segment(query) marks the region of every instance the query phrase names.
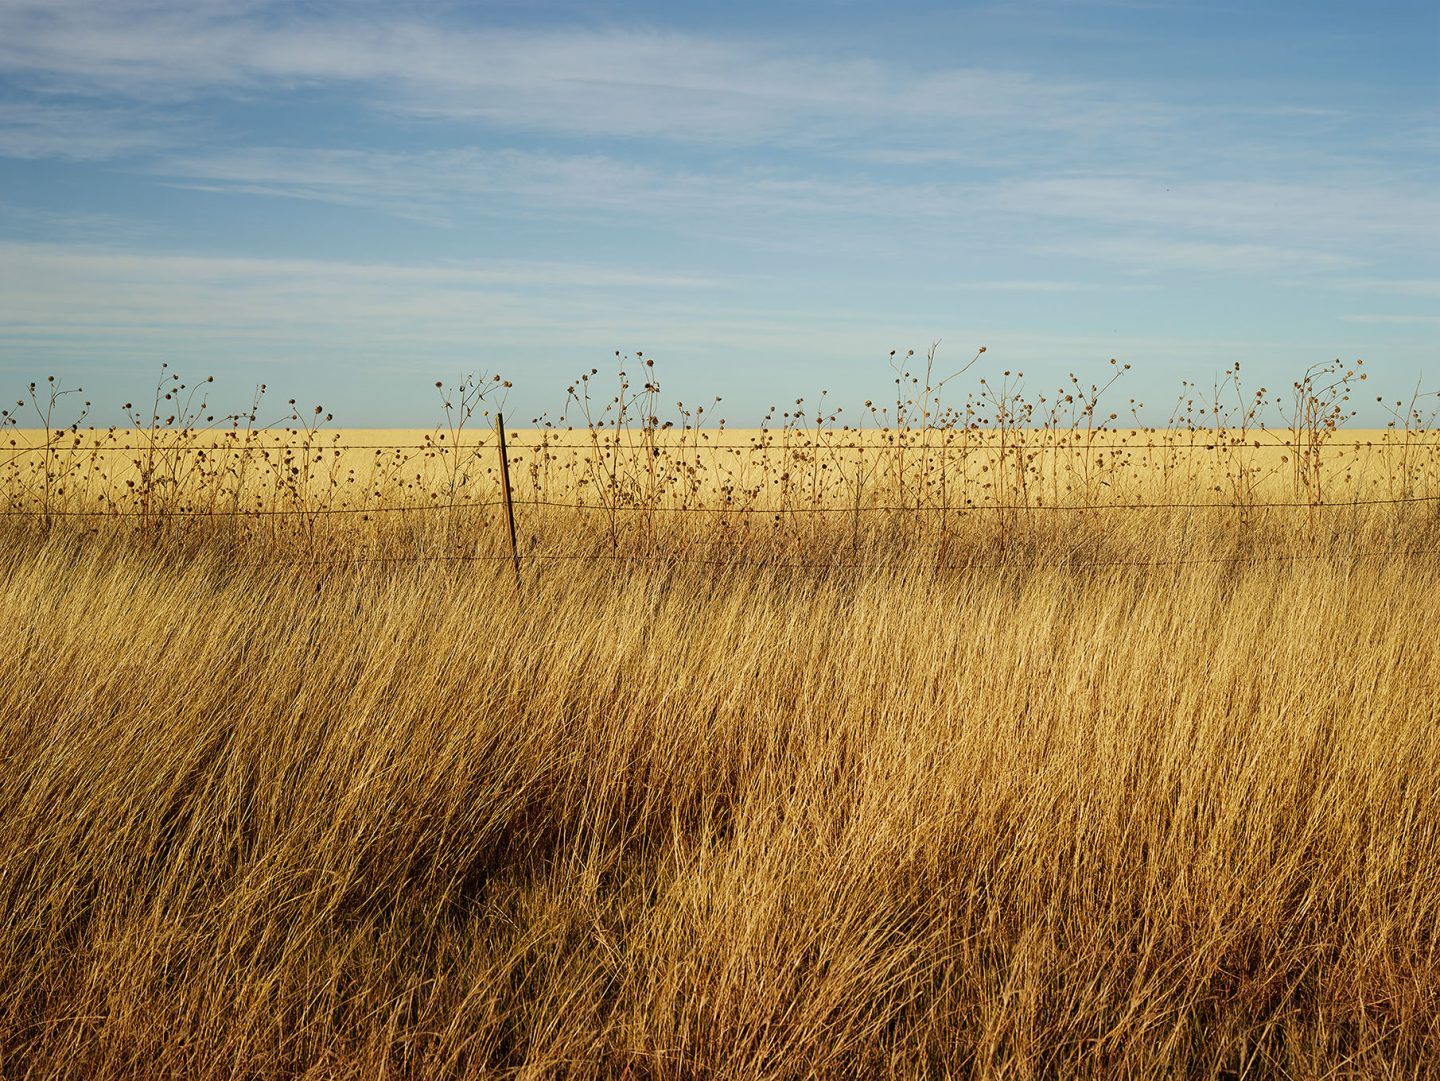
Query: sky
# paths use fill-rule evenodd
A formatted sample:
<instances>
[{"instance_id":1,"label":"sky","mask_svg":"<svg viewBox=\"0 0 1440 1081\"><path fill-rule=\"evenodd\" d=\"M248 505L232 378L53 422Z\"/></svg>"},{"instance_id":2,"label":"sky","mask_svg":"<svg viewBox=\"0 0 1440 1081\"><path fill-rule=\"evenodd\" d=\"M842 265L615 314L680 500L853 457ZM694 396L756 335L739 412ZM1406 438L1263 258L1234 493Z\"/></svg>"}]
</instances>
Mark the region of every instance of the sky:
<instances>
[{"instance_id":1,"label":"sky","mask_svg":"<svg viewBox=\"0 0 1440 1081\"><path fill-rule=\"evenodd\" d=\"M891 391L888 352L938 346L942 369L987 351L966 379L1020 370L1032 395L1066 378L1104 379L1111 358L1130 366L1116 400L1140 399L1149 423L1168 417L1184 379L1206 386L1237 361L1249 386L1287 387L1310 363L1364 358L1371 377L1359 421L1385 420L1375 400L1440 388L1440 6L1430 2L1224 4L1129 0L877 4L831 0L710 3L175 0L0 0L0 394L51 374L94 401L93 421L120 422L122 402L145 395L163 363L191 378L215 377L214 402L239 408L263 382L274 400L321 404L345 427L432 426L441 416L435 383L486 370L513 381L508 415L559 417L573 377L638 350L657 359L665 401L710 402L734 425L825 389L858 422L862 401Z\"/></svg>"}]
</instances>

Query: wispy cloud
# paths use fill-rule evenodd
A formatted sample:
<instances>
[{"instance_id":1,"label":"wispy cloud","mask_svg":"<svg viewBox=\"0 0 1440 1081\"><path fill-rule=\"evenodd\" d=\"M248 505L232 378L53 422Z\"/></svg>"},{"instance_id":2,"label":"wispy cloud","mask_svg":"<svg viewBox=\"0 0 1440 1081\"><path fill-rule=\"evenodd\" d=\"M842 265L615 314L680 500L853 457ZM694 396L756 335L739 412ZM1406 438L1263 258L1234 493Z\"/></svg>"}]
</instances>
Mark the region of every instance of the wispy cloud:
<instances>
[{"instance_id":1,"label":"wispy cloud","mask_svg":"<svg viewBox=\"0 0 1440 1081\"><path fill-rule=\"evenodd\" d=\"M1349 278L1343 278L1332 281L1331 286L1337 289L1383 293L1400 296L1440 299L1440 279Z\"/></svg>"},{"instance_id":2,"label":"wispy cloud","mask_svg":"<svg viewBox=\"0 0 1440 1081\"><path fill-rule=\"evenodd\" d=\"M695 170L621 160L608 155L467 148L409 153L318 148L261 148L198 153L160 159L152 166L159 175L186 186L365 206L423 221L445 223L488 214L563 214L603 208L647 219L668 217L692 227L735 230L735 223L772 219L777 230L813 236L803 222L844 222L853 245L857 222L884 222L892 232L874 235L874 244L919 243L938 226L978 238L1027 236L1036 249L1145 270L1223 270L1244 274L1297 270L1333 272L1357 261L1350 251L1363 244L1368 255L1387 249L1429 250L1440 238L1440 197L1379 182L1342 189L1329 184L1159 180L1133 177L1074 175L991 183L930 181L814 172L796 167ZM1066 228L1050 234L1039 223L1059 223Z\"/></svg>"},{"instance_id":3,"label":"wispy cloud","mask_svg":"<svg viewBox=\"0 0 1440 1081\"><path fill-rule=\"evenodd\" d=\"M1307 238L1312 241L1358 238L1440 241L1440 197L1429 190L1360 179L1343 186L1322 181L1260 182L1248 180L1173 180L1121 175L1080 175L1021 179L996 191L995 205L1019 213L1119 225L1163 226L1218 236Z\"/></svg>"},{"instance_id":4,"label":"wispy cloud","mask_svg":"<svg viewBox=\"0 0 1440 1081\"><path fill-rule=\"evenodd\" d=\"M401 7L394 15L367 4L349 5L353 17L340 22L316 18L305 8L255 3L149 3L118 6L96 0L10 1L0 6L0 66L57 89L151 100L289 86L357 87L376 107L442 120L473 120L517 131L634 138L844 147L931 132L949 141L966 136L979 154L999 141L1042 134L1050 140L1088 140L1173 123L1174 112L1131 89L974 66L914 71L868 58L819 55L796 45L638 29L524 29L437 24Z\"/></svg>"},{"instance_id":5,"label":"wispy cloud","mask_svg":"<svg viewBox=\"0 0 1440 1081\"><path fill-rule=\"evenodd\" d=\"M800 43L628 28L478 26L449 15L358 0L325 9L252 0L146 0L119 5L103 0L0 0L0 68L50 94L63 91L86 105L22 102L0 107L0 155L100 160L152 151L144 167L164 180L210 191L278 196L375 209L424 222L451 223L500 199L512 210L609 207L643 214L712 215L876 216L892 221L944 218L973 231L992 221L1078 223L1107 230L1103 240L1145 247L1160 233L1167 266L1203 266L1234 253L1270 270L1301 262L1334 268L1349 259L1337 252L1361 243L1417 248L1440 243L1440 201L1423 182L1373 176L1353 162L1308 162L1225 126L1246 108L1169 103L1146 87L966 66L915 68L859 54L825 55ZM404 120L398 145L254 146L234 138L166 147L168 133L139 121L130 103L317 89L343 90L347 100ZM1330 119L1337 110L1289 101L1247 108L1284 117ZM656 146L695 144L720 158L675 160ZM744 145L755 152L737 162L724 148ZM1230 175L1199 175L1219 159ZM416 127L417 116L445 123Z\"/></svg>"},{"instance_id":6,"label":"wispy cloud","mask_svg":"<svg viewBox=\"0 0 1440 1081\"><path fill-rule=\"evenodd\" d=\"M18 204L0 199L0 234L13 240L34 241L38 240L52 244L58 241L80 244L138 244L152 237L152 229L147 223L132 216L77 210L59 211Z\"/></svg>"},{"instance_id":7,"label":"wispy cloud","mask_svg":"<svg viewBox=\"0 0 1440 1081\"><path fill-rule=\"evenodd\" d=\"M1173 271L1221 273L1237 279L1285 273L1307 272L1329 274L1353 265L1355 258L1332 250L1226 240L1209 241L1162 235L1141 235L1114 237L1087 237L1065 242L1042 243L1040 247L1072 257L1081 257L1122 267L1129 273L1152 274Z\"/></svg>"},{"instance_id":8,"label":"wispy cloud","mask_svg":"<svg viewBox=\"0 0 1440 1081\"><path fill-rule=\"evenodd\" d=\"M1440 314L1393 313L1395 314L1341 314L1340 319L1345 322L1365 324L1385 324L1431 326L1440 326Z\"/></svg>"},{"instance_id":9,"label":"wispy cloud","mask_svg":"<svg viewBox=\"0 0 1440 1081\"><path fill-rule=\"evenodd\" d=\"M52 245L0 244L0 353L31 364L31 346L95 358L192 354L291 364L307 355L347 354L368 359L429 356L504 340L514 342L565 324L578 328L613 321L617 296L649 296L662 311L669 295L711 288L713 283L692 277L575 264L495 262L470 264L398 265L309 260L194 257L130 251L78 250Z\"/></svg>"},{"instance_id":10,"label":"wispy cloud","mask_svg":"<svg viewBox=\"0 0 1440 1081\"><path fill-rule=\"evenodd\" d=\"M995 292L1042 293L1069 293L1093 290L1099 287L1097 283L1087 282L1048 280L976 280L942 286L944 288L971 291Z\"/></svg>"},{"instance_id":11,"label":"wispy cloud","mask_svg":"<svg viewBox=\"0 0 1440 1081\"><path fill-rule=\"evenodd\" d=\"M480 356L493 366L501 355L526 345L547 348L633 340L637 324L617 298L645 297L651 320L705 326L707 306L697 295L720 287L718 282L693 276L624 268L548 262L489 261L464 263L392 264L323 260L202 257L129 250L78 249L60 245L0 243L0 371L33 378L35 366L59 359L69 365L132 371L166 358L187 368L242 365L306 383L308 366L318 364L331 374L356 364L372 374L391 370L449 371L461 356Z\"/></svg>"},{"instance_id":12,"label":"wispy cloud","mask_svg":"<svg viewBox=\"0 0 1440 1081\"><path fill-rule=\"evenodd\" d=\"M300 148L256 147L184 154L157 159L149 169L171 182L200 189L275 196L373 208L408 218L440 224L488 210L512 209L515 200L557 211L565 208L641 204L653 207L687 181L679 176L669 185L651 168L596 154L574 155L477 147L407 152L320 147Z\"/></svg>"},{"instance_id":13,"label":"wispy cloud","mask_svg":"<svg viewBox=\"0 0 1440 1081\"><path fill-rule=\"evenodd\" d=\"M552 216L583 209L607 209L650 218L669 216L704 224L725 216L769 216L806 219L848 217L895 219L934 217L975 206L977 191L954 186L914 183L887 183L863 177L824 176L807 170L748 167L708 170L647 164L599 154L573 154L468 147L407 153L331 148L259 148L190 154L157 159L150 167L157 175L184 186L366 206L425 221L447 222L479 214L533 211Z\"/></svg>"},{"instance_id":14,"label":"wispy cloud","mask_svg":"<svg viewBox=\"0 0 1440 1081\"><path fill-rule=\"evenodd\" d=\"M25 159L58 159L70 161L98 161L144 154L173 144L178 139L173 125L162 125L138 115L132 110L36 101L0 102L0 156Z\"/></svg>"},{"instance_id":15,"label":"wispy cloud","mask_svg":"<svg viewBox=\"0 0 1440 1081\"><path fill-rule=\"evenodd\" d=\"M1152 291L1158 287L1154 283L1132 282L1117 283L1113 281L1029 279L974 279L960 282L933 282L931 288L939 290L966 293L1071 294L1104 290L1108 292L1141 292Z\"/></svg>"},{"instance_id":16,"label":"wispy cloud","mask_svg":"<svg viewBox=\"0 0 1440 1081\"><path fill-rule=\"evenodd\" d=\"M323 279L349 286L372 286L383 289L417 285L462 289L502 286L581 287L607 288L637 286L676 289L714 288L715 280L685 275L662 274L583 264L497 260L478 262L454 262L416 265L322 260L219 257L77 248L61 245L0 243L0 262L7 287L20 288L37 278L73 276L76 280L116 285L127 281L191 282L217 286L273 281L289 289L295 280Z\"/></svg>"}]
</instances>

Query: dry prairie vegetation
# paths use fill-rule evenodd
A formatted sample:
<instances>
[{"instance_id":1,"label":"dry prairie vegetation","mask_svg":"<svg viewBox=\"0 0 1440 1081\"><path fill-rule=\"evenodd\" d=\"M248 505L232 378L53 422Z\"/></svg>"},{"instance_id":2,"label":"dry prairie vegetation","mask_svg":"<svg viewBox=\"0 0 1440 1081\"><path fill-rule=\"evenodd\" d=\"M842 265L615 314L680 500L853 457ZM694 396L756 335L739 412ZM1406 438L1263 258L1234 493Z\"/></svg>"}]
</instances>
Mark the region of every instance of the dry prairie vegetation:
<instances>
[{"instance_id":1,"label":"dry prairie vegetation","mask_svg":"<svg viewBox=\"0 0 1440 1081\"><path fill-rule=\"evenodd\" d=\"M393 453L342 449L311 429L232 437L275 444L221 456L227 435L153 417L120 434L66 426L14 435L0 555L0 1071L5 1076L1424 1077L1440 1055L1440 637L1440 521L1434 436L1418 422L1357 438L1334 412L1320 424L1118 431L1098 423L946 423L937 407L877 431L788 425L703 440L692 423L535 426L515 448L522 569L516 580L495 494L495 446L452 426Z\"/></svg>"}]
</instances>

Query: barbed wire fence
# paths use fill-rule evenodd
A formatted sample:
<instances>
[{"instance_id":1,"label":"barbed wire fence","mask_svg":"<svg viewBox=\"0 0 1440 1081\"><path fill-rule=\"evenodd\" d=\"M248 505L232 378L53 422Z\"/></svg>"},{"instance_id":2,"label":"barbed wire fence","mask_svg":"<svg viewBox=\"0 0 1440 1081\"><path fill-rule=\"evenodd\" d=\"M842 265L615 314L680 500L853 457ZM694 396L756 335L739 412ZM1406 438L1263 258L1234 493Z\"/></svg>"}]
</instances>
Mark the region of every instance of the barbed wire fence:
<instances>
[{"instance_id":1,"label":"barbed wire fence","mask_svg":"<svg viewBox=\"0 0 1440 1081\"><path fill-rule=\"evenodd\" d=\"M433 491L429 502L308 506L239 506L238 496L232 506L127 507L0 507L0 518L29 520L76 519L158 522L217 519L298 519L312 521L340 516L435 515L460 511L505 510L509 550L496 554L422 551L400 554L246 560L250 565L331 566L448 562L513 562L518 577L522 563L594 562L829 570L873 568L873 561L727 557L701 557L669 552L521 552L514 529L516 509L553 509L594 514L703 515L745 520L822 516L918 515L1069 514L1157 511L1228 511L1250 514L1289 510L1316 512L1377 507L1440 504L1440 494L1335 499L1046 502L1042 499L1020 502L904 503L800 504L768 505L725 497L716 506L625 501L593 502L514 495L509 476L510 464L528 454L562 451L592 454L653 453L660 444L651 439L623 438L612 430L578 441L528 437L507 451L502 435L469 443L448 442L440 438L420 443L347 443L311 439L300 444L259 440L237 442L224 433L214 442L122 444L73 436L6 448L4 466L34 454L89 456L119 454L274 455L338 456L359 451L427 456L496 452L502 493L499 498L441 500ZM1005 453L994 432L975 433L961 446L943 440L937 444L900 432L879 430L868 442L801 441L781 434L711 444L692 434L664 449L684 453L813 453L903 450L929 455ZM1181 432L1169 442L1080 441L1078 436L1021 441L1007 450L1134 452L1294 450L1296 443L1195 432ZM1056 559L1042 560L960 561L966 569L1012 569L1063 566L1076 570L1115 567L1155 568L1193 565L1302 562L1335 558L1334 553L1314 552L1192 557L1150 560ZM1440 439L1394 431L1379 439L1327 440L1323 449L1404 451L1440 447ZM1411 546L1344 553L1352 561L1440 556L1440 548ZM273 432L276 439L297 434Z\"/></svg>"}]
</instances>

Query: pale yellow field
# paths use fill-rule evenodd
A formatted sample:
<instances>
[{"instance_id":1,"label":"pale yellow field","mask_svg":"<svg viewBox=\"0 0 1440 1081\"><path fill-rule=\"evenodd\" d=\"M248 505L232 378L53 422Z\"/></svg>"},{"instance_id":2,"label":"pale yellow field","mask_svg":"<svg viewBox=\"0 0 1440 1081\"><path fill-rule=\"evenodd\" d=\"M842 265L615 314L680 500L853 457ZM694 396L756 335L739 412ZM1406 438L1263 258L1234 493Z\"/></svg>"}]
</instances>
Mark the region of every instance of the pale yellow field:
<instances>
[{"instance_id":1,"label":"pale yellow field","mask_svg":"<svg viewBox=\"0 0 1440 1081\"><path fill-rule=\"evenodd\" d=\"M491 443L443 453L408 431L262 439L243 455L206 437L134 451L25 447L0 460L7 505L0 557L0 1075L251 1077L1427 1077L1440 1050L1440 451L1431 435L1341 431L1323 441L1123 431L1092 438L1017 430L970 433L947 449L833 432L825 439L663 433L597 451L585 433L511 433L519 573L515 572Z\"/></svg>"},{"instance_id":2,"label":"pale yellow field","mask_svg":"<svg viewBox=\"0 0 1440 1081\"><path fill-rule=\"evenodd\" d=\"M1440 434L1427 431L1349 430L1319 437L1283 430L1221 431L875 431L750 429L711 432L522 430L508 432L507 458L516 499L653 508L697 507L760 510L881 505L919 509L1199 501L1232 505L1335 502L1440 495ZM353 429L313 432L82 430L49 437L32 430L11 431L0 454L0 483L14 508L32 508L48 500L51 510L140 509L299 509L482 503L499 497L498 452L494 431L464 433L460 441L438 431Z\"/></svg>"}]
</instances>

